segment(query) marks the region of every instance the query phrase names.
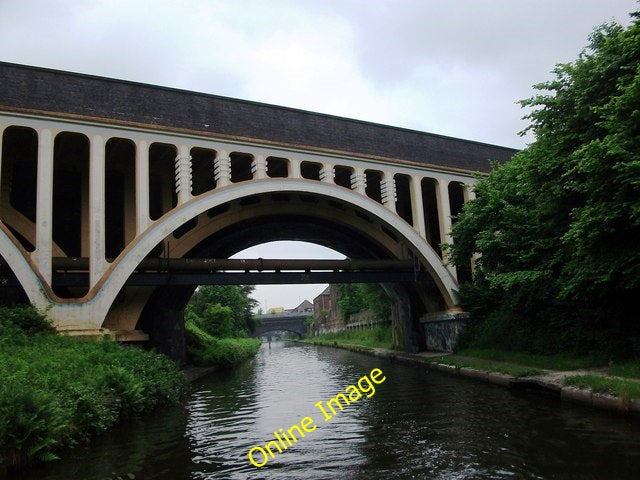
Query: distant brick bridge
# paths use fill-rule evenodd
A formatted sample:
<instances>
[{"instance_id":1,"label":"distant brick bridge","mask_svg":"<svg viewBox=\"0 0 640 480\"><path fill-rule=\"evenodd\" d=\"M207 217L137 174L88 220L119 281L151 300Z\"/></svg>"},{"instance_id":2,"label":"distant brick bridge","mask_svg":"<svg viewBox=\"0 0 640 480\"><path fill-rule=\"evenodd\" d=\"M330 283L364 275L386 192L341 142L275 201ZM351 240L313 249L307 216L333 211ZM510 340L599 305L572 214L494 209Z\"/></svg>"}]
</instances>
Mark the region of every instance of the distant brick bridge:
<instances>
[{"instance_id":1,"label":"distant brick bridge","mask_svg":"<svg viewBox=\"0 0 640 480\"><path fill-rule=\"evenodd\" d=\"M298 334L300 336L304 336L307 331L306 323L305 322L310 313L301 313L296 312L292 313L287 313L259 315L253 317L261 323L252 334L253 337L260 337L269 332L286 331Z\"/></svg>"}]
</instances>

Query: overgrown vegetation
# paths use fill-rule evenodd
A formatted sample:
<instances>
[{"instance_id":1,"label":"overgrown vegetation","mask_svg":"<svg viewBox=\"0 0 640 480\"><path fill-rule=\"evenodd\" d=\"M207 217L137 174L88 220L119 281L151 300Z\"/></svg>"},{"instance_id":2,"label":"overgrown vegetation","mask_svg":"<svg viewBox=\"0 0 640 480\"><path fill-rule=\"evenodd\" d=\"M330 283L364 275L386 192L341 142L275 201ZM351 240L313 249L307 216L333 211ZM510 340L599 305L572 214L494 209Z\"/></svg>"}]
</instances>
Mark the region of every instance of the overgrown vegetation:
<instances>
[{"instance_id":1,"label":"overgrown vegetation","mask_svg":"<svg viewBox=\"0 0 640 480\"><path fill-rule=\"evenodd\" d=\"M212 335L195 324L193 320L187 320L186 327L187 342L189 358L192 364L205 366L216 365L229 367L237 364L254 355L260 346L261 342L260 339L250 338L220 338Z\"/></svg>"},{"instance_id":2,"label":"overgrown vegetation","mask_svg":"<svg viewBox=\"0 0 640 480\"><path fill-rule=\"evenodd\" d=\"M164 356L132 347L126 347L109 340L83 341L54 334L44 316L31 307L0 308L0 471L4 468L17 468L39 460L50 460L56 458L55 452L61 447L74 445L108 428L121 418L136 416L161 404L178 401L185 389L184 377L176 365Z\"/></svg>"},{"instance_id":3,"label":"overgrown vegetation","mask_svg":"<svg viewBox=\"0 0 640 480\"><path fill-rule=\"evenodd\" d=\"M187 351L190 362L197 365L218 365L228 367L236 364L254 355L261 344L259 339L246 338L247 334L255 328L252 311L258 302L249 296L254 290L254 286L238 285L226 285L222 286L202 286L197 289L185 310L185 327L187 346Z\"/></svg>"},{"instance_id":4,"label":"overgrown vegetation","mask_svg":"<svg viewBox=\"0 0 640 480\"><path fill-rule=\"evenodd\" d=\"M388 320L391 312L391 301L387 295L379 284L369 284L360 283L356 284L338 284L337 287L339 296L338 301L339 310L342 320L348 323L350 315L367 310L371 310L377 320Z\"/></svg>"},{"instance_id":5,"label":"overgrown vegetation","mask_svg":"<svg viewBox=\"0 0 640 480\"><path fill-rule=\"evenodd\" d=\"M631 361L616 365L611 366L608 370L608 374L615 376L631 378L640 379L640 361L636 360L637 361Z\"/></svg>"},{"instance_id":6,"label":"overgrown vegetation","mask_svg":"<svg viewBox=\"0 0 640 480\"><path fill-rule=\"evenodd\" d=\"M447 356L437 357L430 360L431 362L454 366L458 368L468 367L489 372L494 372L512 375L516 377L522 377L536 375L543 373L540 369L530 366L521 365L510 363L497 363L490 360L456 356L458 355L445 355Z\"/></svg>"},{"instance_id":7,"label":"overgrown vegetation","mask_svg":"<svg viewBox=\"0 0 640 480\"><path fill-rule=\"evenodd\" d=\"M194 321L198 325L213 336L222 337L245 337L256 328L255 322L252 311L257 305L257 301L250 296L256 288L250 285L217 285L215 286L199 286L189 302L185 310L185 319Z\"/></svg>"},{"instance_id":8,"label":"overgrown vegetation","mask_svg":"<svg viewBox=\"0 0 640 480\"><path fill-rule=\"evenodd\" d=\"M305 341L312 343L328 343L340 345L355 345L373 348L380 348L393 349L393 342L391 328L388 324L370 329L356 330L345 330L338 332L325 334L309 338Z\"/></svg>"},{"instance_id":9,"label":"overgrown vegetation","mask_svg":"<svg viewBox=\"0 0 640 480\"><path fill-rule=\"evenodd\" d=\"M537 140L506 164L496 165L488 178L480 179L476 187L477 200L468 203L453 226L454 245L449 251L454 264L466 265L474 252L479 254L473 282L462 285L460 294L464 304L476 320L460 339L461 346L477 348L491 347L544 354L563 353L586 355L595 352L612 358L629 355L640 334L636 303L640 293L640 248L640 156L640 17L637 11L629 28L611 24L600 27L591 36L589 46L575 62L556 66L554 80L534 86L542 93L521 103L532 110L528 117Z\"/></svg>"},{"instance_id":10,"label":"overgrown vegetation","mask_svg":"<svg viewBox=\"0 0 640 480\"><path fill-rule=\"evenodd\" d=\"M622 379L592 375L576 375L565 378L565 385L583 389L590 389L594 392L611 394L619 397L624 400L628 400L632 398L640 399L640 382L632 380Z\"/></svg>"},{"instance_id":11,"label":"overgrown vegetation","mask_svg":"<svg viewBox=\"0 0 640 480\"><path fill-rule=\"evenodd\" d=\"M532 354L524 352L516 352L494 349L465 349L455 352L459 355L481 359L508 362L525 366L560 371L565 371L596 367L606 365L606 359L592 356L579 357L559 354L553 355L548 355Z\"/></svg>"}]
</instances>

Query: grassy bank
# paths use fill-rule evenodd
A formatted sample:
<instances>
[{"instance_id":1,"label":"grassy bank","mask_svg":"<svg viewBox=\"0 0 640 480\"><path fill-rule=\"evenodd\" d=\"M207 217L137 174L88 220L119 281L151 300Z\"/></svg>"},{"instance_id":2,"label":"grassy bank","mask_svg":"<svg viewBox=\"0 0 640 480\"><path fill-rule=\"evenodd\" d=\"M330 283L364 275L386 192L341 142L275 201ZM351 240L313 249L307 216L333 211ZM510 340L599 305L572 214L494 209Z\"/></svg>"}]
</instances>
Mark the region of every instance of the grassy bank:
<instances>
[{"instance_id":1,"label":"grassy bank","mask_svg":"<svg viewBox=\"0 0 640 480\"><path fill-rule=\"evenodd\" d=\"M43 316L30 307L0 309L0 469L21 467L38 460L50 460L56 458L55 451L64 446L71 446L109 428L120 419L138 415L161 404L179 401L185 389L184 377L176 365L164 356L132 347L126 347L109 340L81 341L55 334Z\"/></svg>"},{"instance_id":2,"label":"grassy bank","mask_svg":"<svg viewBox=\"0 0 640 480\"><path fill-rule=\"evenodd\" d=\"M371 329L359 330L347 330L333 333L329 333L313 337L303 339L304 342L321 344L326 343L338 345L357 345L372 348L380 348L393 349L393 344L391 327L387 325Z\"/></svg>"},{"instance_id":3,"label":"grassy bank","mask_svg":"<svg viewBox=\"0 0 640 480\"><path fill-rule=\"evenodd\" d=\"M618 365L610 363L604 358L591 356L585 357L580 357L565 355L543 355L508 351L496 349L463 349L454 354L436 358L432 361L459 367L471 367L481 370L505 373L519 377L542 374L546 371L568 372L587 369L596 369L598 373L569 375L564 380L565 385L586 389L601 393L609 393L628 398L640 398L640 376L640 361L628 361ZM619 379L612 377L625 377Z\"/></svg>"},{"instance_id":4,"label":"grassy bank","mask_svg":"<svg viewBox=\"0 0 640 480\"><path fill-rule=\"evenodd\" d=\"M187 338L187 350L189 362L195 365L202 366L212 366L231 367L255 355L260 346L261 342L259 339L251 338L220 338L213 336L198 326L192 321L188 320L185 325L185 329Z\"/></svg>"},{"instance_id":5,"label":"grassy bank","mask_svg":"<svg viewBox=\"0 0 640 480\"><path fill-rule=\"evenodd\" d=\"M578 357L566 355L548 355L532 354L524 352L515 352L497 349L465 349L456 352L457 355L495 361L507 362L542 369L562 371L598 367L607 364L606 359L595 357Z\"/></svg>"},{"instance_id":6,"label":"grassy bank","mask_svg":"<svg viewBox=\"0 0 640 480\"><path fill-rule=\"evenodd\" d=\"M614 364L601 357L579 357L567 355L543 355L494 349L464 349L453 354L431 357L427 361L463 368L467 367L488 372L495 372L520 377L540 375L550 371L561 372L569 372L586 369L596 369L592 374L567 374L563 381L564 385L590 390L596 393L606 393L620 397L624 400L633 399L640 399L640 361L628 361L618 364ZM367 330L361 331L341 332L305 339L306 342L336 345L353 345L367 347L390 348L391 342L390 330L387 326L388 332Z\"/></svg>"},{"instance_id":7,"label":"grassy bank","mask_svg":"<svg viewBox=\"0 0 640 480\"><path fill-rule=\"evenodd\" d=\"M446 355L448 356L435 357L430 361L437 363L454 366L458 368L463 368L468 367L489 372L503 373L517 377L523 377L542 374L542 370L536 367L511 363L505 362L498 362L486 359L454 355Z\"/></svg>"},{"instance_id":8,"label":"grassy bank","mask_svg":"<svg viewBox=\"0 0 640 480\"><path fill-rule=\"evenodd\" d=\"M576 375L565 378L565 385L583 389L589 389L594 392L611 394L626 400L633 398L640 399L640 381L629 379L616 378L594 375Z\"/></svg>"}]
</instances>

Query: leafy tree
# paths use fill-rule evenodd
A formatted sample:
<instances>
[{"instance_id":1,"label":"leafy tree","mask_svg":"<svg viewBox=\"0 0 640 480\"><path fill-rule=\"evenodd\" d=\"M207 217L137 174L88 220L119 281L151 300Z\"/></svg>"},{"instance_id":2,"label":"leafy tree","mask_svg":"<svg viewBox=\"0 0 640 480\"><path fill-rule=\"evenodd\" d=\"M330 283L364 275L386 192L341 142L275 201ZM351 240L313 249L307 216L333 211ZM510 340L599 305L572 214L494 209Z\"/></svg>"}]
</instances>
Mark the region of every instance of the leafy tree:
<instances>
[{"instance_id":1,"label":"leafy tree","mask_svg":"<svg viewBox=\"0 0 640 480\"><path fill-rule=\"evenodd\" d=\"M337 284L338 294L338 302L337 300L340 316L343 321L347 321L350 315L357 313L366 309L366 307L358 291L356 284Z\"/></svg>"},{"instance_id":2,"label":"leafy tree","mask_svg":"<svg viewBox=\"0 0 640 480\"><path fill-rule=\"evenodd\" d=\"M250 297L256 287L248 285L218 285L214 286L199 286L186 307L185 317L194 321L212 335L225 336L244 336L255 328L252 311L257 305L257 301ZM222 307L227 308L231 315L229 324L228 311L219 309ZM214 335L212 331L222 332ZM205 329L204 325L211 325Z\"/></svg>"},{"instance_id":3,"label":"leafy tree","mask_svg":"<svg viewBox=\"0 0 640 480\"><path fill-rule=\"evenodd\" d=\"M367 310L372 310L378 319L388 319L391 311L391 304L388 297L380 285L376 284L337 284L339 296L338 303L341 318L346 321L350 315Z\"/></svg>"},{"instance_id":4,"label":"leafy tree","mask_svg":"<svg viewBox=\"0 0 640 480\"><path fill-rule=\"evenodd\" d=\"M186 322L192 321L201 329L212 336L220 338L236 336L236 331L234 327L234 321L233 312L231 308L217 304L208 304L201 316L197 315L192 311L188 311L186 315Z\"/></svg>"},{"instance_id":5,"label":"leafy tree","mask_svg":"<svg viewBox=\"0 0 640 480\"><path fill-rule=\"evenodd\" d=\"M476 188L477 200L467 204L453 227L454 244L450 251L452 262L463 265L472 253L480 253L473 282L462 286L461 295L466 306L479 321L468 333L466 343L545 352L569 351L583 353L595 350L620 352L621 340L640 334L635 302L640 292L640 155L640 17L637 11L629 28L610 23L597 28L590 38L589 46L575 62L556 66L554 80L536 85L539 94L520 103L532 109L527 117L536 140L505 165L496 165L489 176L479 181Z\"/></svg>"}]
</instances>

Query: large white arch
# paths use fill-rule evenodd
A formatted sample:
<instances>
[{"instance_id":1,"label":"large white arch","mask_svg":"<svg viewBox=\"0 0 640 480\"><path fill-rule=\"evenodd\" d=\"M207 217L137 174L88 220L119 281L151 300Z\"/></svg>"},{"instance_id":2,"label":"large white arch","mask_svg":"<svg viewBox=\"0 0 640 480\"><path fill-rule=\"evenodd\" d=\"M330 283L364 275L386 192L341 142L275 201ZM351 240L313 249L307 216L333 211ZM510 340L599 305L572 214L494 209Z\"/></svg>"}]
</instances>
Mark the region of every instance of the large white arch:
<instances>
[{"instance_id":1,"label":"large white arch","mask_svg":"<svg viewBox=\"0 0 640 480\"><path fill-rule=\"evenodd\" d=\"M457 291L457 283L430 245L409 225L400 217L372 199L339 186L311 180L284 179L269 179L229 185L194 198L169 212L152 224L127 247L105 273L103 277L89 294L86 302L69 304L54 303L49 312L49 316L63 328L78 328L82 323L86 329L87 321L95 328L100 328L114 300L126 281L143 259L164 239L183 224L208 210L229 202L253 195L273 193L293 193L314 194L341 200L346 203L363 209L400 234L413 248L428 269L441 293L448 308L456 308L458 304Z\"/></svg>"}]
</instances>

